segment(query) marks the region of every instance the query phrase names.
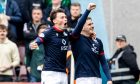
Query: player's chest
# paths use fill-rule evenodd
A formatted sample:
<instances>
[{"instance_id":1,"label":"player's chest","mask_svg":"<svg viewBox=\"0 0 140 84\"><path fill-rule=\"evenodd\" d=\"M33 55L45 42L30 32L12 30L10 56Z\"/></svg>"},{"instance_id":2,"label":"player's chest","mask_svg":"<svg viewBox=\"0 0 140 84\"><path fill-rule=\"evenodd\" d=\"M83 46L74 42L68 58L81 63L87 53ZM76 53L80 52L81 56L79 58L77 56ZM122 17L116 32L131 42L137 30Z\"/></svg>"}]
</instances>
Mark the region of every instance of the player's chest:
<instances>
[{"instance_id":1,"label":"player's chest","mask_svg":"<svg viewBox=\"0 0 140 84\"><path fill-rule=\"evenodd\" d=\"M85 39L83 43L84 47L85 46L87 47L85 49L87 50L84 50L94 54L99 54L100 45L99 44L97 40Z\"/></svg>"},{"instance_id":2,"label":"player's chest","mask_svg":"<svg viewBox=\"0 0 140 84\"><path fill-rule=\"evenodd\" d=\"M64 32L65 33L54 33L52 37L51 38L50 44L51 42L54 46L62 48L60 49L63 50L67 50L69 42L68 34Z\"/></svg>"}]
</instances>

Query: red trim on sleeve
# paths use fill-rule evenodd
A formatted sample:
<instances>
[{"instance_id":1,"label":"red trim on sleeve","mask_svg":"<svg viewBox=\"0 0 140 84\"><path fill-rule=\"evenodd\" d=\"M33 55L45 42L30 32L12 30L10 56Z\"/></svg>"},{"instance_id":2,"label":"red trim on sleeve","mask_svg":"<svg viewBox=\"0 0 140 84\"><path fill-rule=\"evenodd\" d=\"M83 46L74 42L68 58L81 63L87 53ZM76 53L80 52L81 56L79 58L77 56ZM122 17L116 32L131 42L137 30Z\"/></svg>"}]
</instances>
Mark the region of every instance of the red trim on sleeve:
<instances>
[{"instance_id":1,"label":"red trim on sleeve","mask_svg":"<svg viewBox=\"0 0 140 84\"><path fill-rule=\"evenodd\" d=\"M104 51L101 51L99 55L102 56L104 55Z\"/></svg>"},{"instance_id":2,"label":"red trim on sleeve","mask_svg":"<svg viewBox=\"0 0 140 84\"><path fill-rule=\"evenodd\" d=\"M43 44L44 40L43 39L39 37L40 40Z\"/></svg>"},{"instance_id":3,"label":"red trim on sleeve","mask_svg":"<svg viewBox=\"0 0 140 84\"><path fill-rule=\"evenodd\" d=\"M63 32L63 30L57 27L53 26L54 29L58 32Z\"/></svg>"}]
</instances>

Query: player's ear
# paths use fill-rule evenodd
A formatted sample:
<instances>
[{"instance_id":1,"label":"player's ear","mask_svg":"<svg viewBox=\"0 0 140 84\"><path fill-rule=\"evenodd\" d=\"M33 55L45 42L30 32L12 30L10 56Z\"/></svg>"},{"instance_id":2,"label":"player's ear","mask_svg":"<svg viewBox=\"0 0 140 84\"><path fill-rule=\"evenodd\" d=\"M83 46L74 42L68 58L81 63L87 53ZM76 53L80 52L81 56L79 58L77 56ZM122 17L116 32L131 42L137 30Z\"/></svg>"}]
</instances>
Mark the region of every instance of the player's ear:
<instances>
[{"instance_id":1,"label":"player's ear","mask_svg":"<svg viewBox=\"0 0 140 84\"><path fill-rule=\"evenodd\" d=\"M55 25L57 23L56 19L54 19L53 22Z\"/></svg>"}]
</instances>

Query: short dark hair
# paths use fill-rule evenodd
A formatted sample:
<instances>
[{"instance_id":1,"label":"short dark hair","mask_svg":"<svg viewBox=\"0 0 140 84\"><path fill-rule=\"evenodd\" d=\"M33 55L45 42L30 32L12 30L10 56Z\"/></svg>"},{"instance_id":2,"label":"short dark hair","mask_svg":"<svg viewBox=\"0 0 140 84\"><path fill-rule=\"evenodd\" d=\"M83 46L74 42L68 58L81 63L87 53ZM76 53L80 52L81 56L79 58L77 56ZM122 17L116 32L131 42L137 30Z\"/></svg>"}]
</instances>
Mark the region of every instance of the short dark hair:
<instances>
[{"instance_id":1,"label":"short dark hair","mask_svg":"<svg viewBox=\"0 0 140 84\"><path fill-rule=\"evenodd\" d=\"M57 13L65 13L65 11L63 9L59 8L60 9L54 10L52 11L50 15L50 19L53 24L54 24L53 21L55 19L57 15Z\"/></svg>"},{"instance_id":2,"label":"short dark hair","mask_svg":"<svg viewBox=\"0 0 140 84\"><path fill-rule=\"evenodd\" d=\"M32 14L33 12L33 10L40 10L42 13L43 15L43 10L39 7L32 7L31 12Z\"/></svg>"},{"instance_id":3,"label":"short dark hair","mask_svg":"<svg viewBox=\"0 0 140 84\"><path fill-rule=\"evenodd\" d=\"M8 30L8 29L5 25L1 24L0 25L0 29L2 30L6 30L4 29Z\"/></svg>"},{"instance_id":4,"label":"short dark hair","mask_svg":"<svg viewBox=\"0 0 140 84\"><path fill-rule=\"evenodd\" d=\"M74 3L72 3L71 6L79 6L81 9L81 7L80 3L76 2Z\"/></svg>"},{"instance_id":5,"label":"short dark hair","mask_svg":"<svg viewBox=\"0 0 140 84\"><path fill-rule=\"evenodd\" d=\"M87 17L86 21L87 20L92 20L92 18L91 17Z\"/></svg>"},{"instance_id":6,"label":"short dark hair","mask_svg":"<svg viewBox=\"0 0 140 84\"><path fill-rule=\"evenodd\" d=\"M39 7L32 7L31 13L31 17L34 10L40 10L43 16L43 10ZM32 16L31 19L32 20L33 20Z\"/></svg>"},{"instance_id":7,"label":"short dark hair","mask_svg":"<svg viewBox=\"0 0 140 84\"><path fill-rule=\"evenodd\" d=\"M42 26L46 25L48 28L48 24L46 23L44 23L40 24L37 28L37 34L39 31L42 27Z\"/></svg>"}]
</instances>

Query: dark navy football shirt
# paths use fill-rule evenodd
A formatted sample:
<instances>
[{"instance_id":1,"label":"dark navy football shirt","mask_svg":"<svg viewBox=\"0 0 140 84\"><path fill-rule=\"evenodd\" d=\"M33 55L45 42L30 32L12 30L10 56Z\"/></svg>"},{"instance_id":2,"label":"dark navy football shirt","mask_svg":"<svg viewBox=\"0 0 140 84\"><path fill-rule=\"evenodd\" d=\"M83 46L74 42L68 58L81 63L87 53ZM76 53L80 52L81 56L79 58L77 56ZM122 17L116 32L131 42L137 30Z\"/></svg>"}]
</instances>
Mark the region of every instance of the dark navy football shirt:
<instances>
[{"instance_id":1,"label":"dark navy football shirt","mask_svg":"<svg viewBox=\"0 0 140 84\"><path fill-rule=\"evenodd\" d=\"M84 24L85 24L87 18L89 13L91 12L88 10L87 9L83 15L82 15L77 24L73 32L71 33L70 33L66 30L63 31L58 28L54 27L53 27L48 30L44 32L35 40L38 45L42 43L44 44L45 51L44 64L44 69L42 70L48 71L52 71L65 72L66 66L66 54L68 49L68 45L69 39L73 39L79 37Z\"/></svg>"},{"instance_id":2,"label":"dark navy football shirt","mask_svg":"<svg viewBox=\"0 0 140 84\"><path fill-rule=\"evenodd\" d=\"M104 54L103 45L100 39L96 38L96 40L94 40L91 38L86 37L83 35L82 34L79 38L71 42L72 49L75 61L75 78L84 77L96 77L101 78L100 69L100 62L103 68L103 72L104 70L106 77L107 75L108 80L111 80L111 76L110 75L109 70Z\"/></svg>"}]
</instances>

